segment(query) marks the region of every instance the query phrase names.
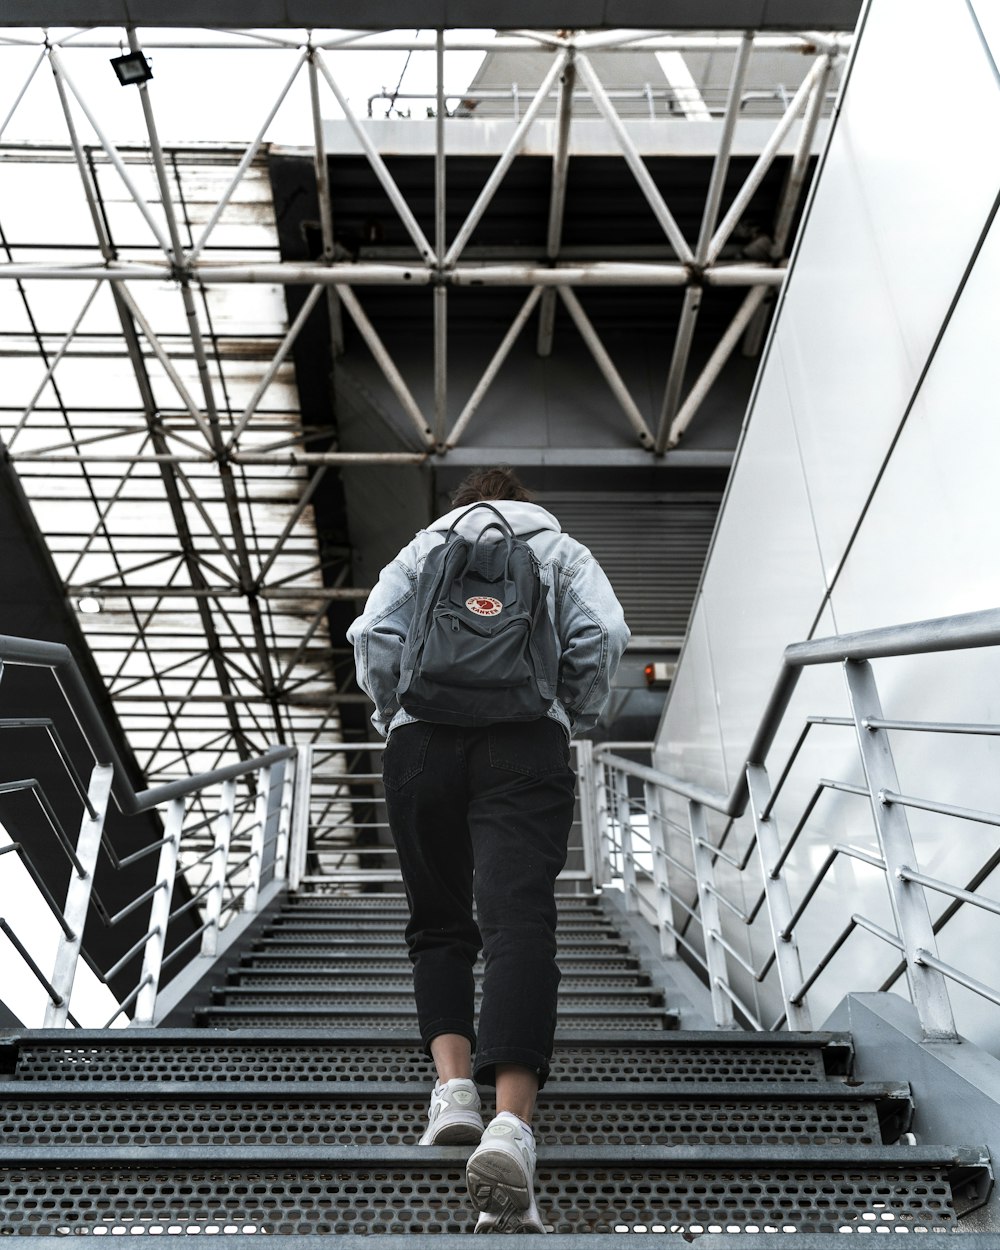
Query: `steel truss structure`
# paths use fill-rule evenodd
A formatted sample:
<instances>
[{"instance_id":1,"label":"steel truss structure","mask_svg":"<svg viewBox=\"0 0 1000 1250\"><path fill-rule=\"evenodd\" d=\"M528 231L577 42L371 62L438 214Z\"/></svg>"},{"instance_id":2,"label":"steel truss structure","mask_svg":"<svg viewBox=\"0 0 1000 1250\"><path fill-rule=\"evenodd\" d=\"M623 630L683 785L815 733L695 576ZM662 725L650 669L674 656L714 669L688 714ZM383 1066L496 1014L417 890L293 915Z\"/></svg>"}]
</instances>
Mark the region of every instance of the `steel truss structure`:
<instances>
[{"instance_id":1,"label":"steel truss structure","mask_svg":"<svg viewBox=\"0 0 1000 1250\"><path fill-rule=\"evenodd\" d=\"M228 32L212 49L249 48L287 59L289 74L246 147L165 147L157 129L156 83L138 84L147 140L142 147L116 143L113 122L98 116L77 83L72 60L79 48L104 46L100 30L42 38L27 80L0 104L0 160L25 178L77 197L83 213L65 240L32 237L29 221L0 236L0 330L12 382L0 410L5 454L18 473L133 746L151 782L213 766L235 750L245 758L271 742L337 740L339 705L362 695L334 690L327 612L330 601L362 599L368 590L349 585L348 553L320 556L312 507L324 474L348 463L441 464L456 450L513 347L535 316L538 353L551 353L557 301L561 301L610 389L609 420L627 419L636 449L652 460L671 453L768 295L781 286L792 227L834 68L850 42L838 34L676 36L664 31L519 32L483 42L440 31L431 40L374 32ZM594 53L734 51L733 70L698 236L687 239L596 69ZM330 67L331 52L431 49L437 64L434 230L429 238ZM451 50L544 51L550 64L458 232L446 231L445 58ZM409 449L347 453L330 444L330 430L305 427L300 419L290 353L314 308L327 299L336 351L338 317L349 317L375 359L411 432ZM561 257L574 102L584 98L605 124L662 232L667 259L578 261ZM683 302L656 421L647 421L577 294L593 286L679 288ZM323 250L316 264L281 261L265 163L267 130L300 75L308 79ZM344 261L336 246L322 112L337 106L412 243L412 256L391 262ZM497 263L470 258L470 241L536 121L555 102L545 263ZM523 288L524 302L457 416L449 421L448 308L452 289L490 286ZM724 191L752 55L759 49L797 51L811 63L737 193L723 210ZM363 291L371 286L425 286L433 291L433 406L422 408L364 308ZM769 253L751 262L733 255L732 235L776 156L792 144L793 156ZM68 135L65 147L1 145L4 133L42 68L50 69ZM703 289L724 286L746 290L741 305L687 395L683 390ZM305 302L289 323L283 296L289 285L307 288ZM160 34L145 47L197 46ZM22 48L29 36L8 31L0 45ZM144 50L138 30L126 31L129 49Z\"/></svg>"}]
</instances>

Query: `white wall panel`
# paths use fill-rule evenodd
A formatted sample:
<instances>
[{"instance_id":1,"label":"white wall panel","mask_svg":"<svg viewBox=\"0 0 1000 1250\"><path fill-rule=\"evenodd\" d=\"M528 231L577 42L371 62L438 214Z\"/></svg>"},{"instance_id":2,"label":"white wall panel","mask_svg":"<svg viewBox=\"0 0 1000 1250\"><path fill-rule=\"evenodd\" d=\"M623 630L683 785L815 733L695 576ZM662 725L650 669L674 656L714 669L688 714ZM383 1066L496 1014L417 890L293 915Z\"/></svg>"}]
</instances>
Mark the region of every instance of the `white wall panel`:
<instances>
[{"instance_id":1,"label":"white wall panel","mask_svg":"<svg viewBox=\"0 0 1000 1250\"><path fill-rule=\"evenodd\" d=\"M654 757L655 766L721 792L728 792L731 783L724 764L715 692L716 688L705 625L703 600L699 597L693 612L684 651L684 660L673 684L670 701L672 712L670 727L659 734Z\"/></svg>"},{"instance_id":2,"label":"white wall panel","mask_svg":"<svg viewBox=\"0 0 1000 1250\"><path fill-rule=\"evenodd\" d=\"M1000 4L995 0L970 0L970 7L976 18L995 64L1000 66Z\"/></svg>"},{"instance_id":3,"label":"white wall panel","mask_svg":"<svg viewBox=\"0 0 1000 1250\"><path fill-rule=\"evenodd\" d=\"M964 0L879 0L870 10L823 175L798 254L776 337L783 343L794 412L827 574L832 576L894 434L991 207L1000 179L1000 149L981 140L1000 129L1000 100L993 71Z\"/></svg>"},{"instance_id":4,"label":"white wall panel","mask_svg":"<svg viewBox=\"0 0 1000 1250\"><path fill-rule=\"evenodd\" d=\"M832 596L841 630L852 630L992 607L1000 601L1000 505L997 501L997 467L1000 463L1000 326L996 294L1000 287L1000 221L995 220L978 256L847 559Z\"/></svg>"},{"instance_id":5,"label":"white wall panel","mask_svg":"<svg viewBox=\"0 0 1000 1250\"><path fill-rule=\"evenodd\" d=\"M703 588L708 640L717 687L722 738L730 774L741 765L781 662L786 644L807 637L824 596L825 583L782 370L780 344L774 343L740 455L739 469L733 479Z\"/></svg>"}]
</instances>

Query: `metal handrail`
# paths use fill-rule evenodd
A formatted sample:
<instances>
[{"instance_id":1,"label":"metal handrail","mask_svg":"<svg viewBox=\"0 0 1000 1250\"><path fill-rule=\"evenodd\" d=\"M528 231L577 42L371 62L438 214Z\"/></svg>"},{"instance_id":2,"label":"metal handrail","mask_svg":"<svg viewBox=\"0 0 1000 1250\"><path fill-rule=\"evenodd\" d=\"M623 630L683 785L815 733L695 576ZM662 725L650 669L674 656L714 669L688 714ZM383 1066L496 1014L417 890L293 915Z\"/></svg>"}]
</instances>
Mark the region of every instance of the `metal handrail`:
<instances>
[{"instance_id":1,"label":"metal handrail","mask_svg":"<svg viewBox=\"0 0 1000 1250\"><path fill-rule=\"evenodd\" d=\"M106 986L142 953L138 984L123 998L108 1024L135 1004L135 1022L153 1023L163 970L185 955L191 961L190 946L200 940L202 956L216 958L223 924L237 910L256 911L262 904L262 868L269 873L266 899L284 886L292 814L288 776L272 785L274 767L298 756L297 748L277 746L256 757L139 791L135 790L69 649L63 645L0 635L0 673L6 665L50 669L94 763L89 790L85 790L53 722L40 718L6 718L0 728L45 728L83 806L83 818L75 845L63 826L40 783L34 778L0 783L0 794L31 791L72 865L65 905L60 909L20 843L2 850L16 850L62 928L51 979L46 976L4 918L0 926L49 997L44 1026L79 1025L68 1006L81 957ZM106 925L114 926L148 903L151 909L148 930L107 972L101 972L82 949L82 935L91 906ZM94 877L101 850L116 871L158 851L154 882L112 915L94 890ZM121 858L104 834L105 813L111 797L124 815L135 815L168 804L163 837ZM165 947L169 923L198 907L203 922L166 954ZM182 839L212 827L215 831L212 850L181 862ZM192 883L192 897L170 910L175 882L208 862L204 880ZM205 816L204 792L222 787L221 810ZM229 843L250 838L250 855L234 866ZM256 774L247 797L236 802L236 781ZM191 824L185 825L186 801L194 796ZM265 862L265 851L272 848L273 865ZM223 907L222 895L228 890L231 896ZM244 816L252 812L254 820L244 823Z\"/></svg>"},{"instance_id":2,"label":"metal handrail","mask_svg":"<svg viewBox=\"0 0 1000 1250\"><path fill-rule=\"evenodd\" d=\"M956 1037L945 979L953 981L1000 1005L1000 994L936 957L934 936L964 903L1000 915L1000 903L971 893L988 875L985 866L964 889L918 872L904 811L907 807L994 826L1000 825L999 814L900 793L888 746L872 747L879 730L998 735L1000 726L977 723L899 720L883 716L868 660L1000 645L1000 609L983 611L809 641L789 646L750 746L742 773L728 794L712 790L671 773L624 758L612 742L595 748L594 761L606 770L609 799L603 805L602 847L594 861L619 867L629 906L638 906L639 884L651 874L636 865L631 845L648 831L632 829L633 820L650 824L650 786L687 800L691 824L687 832L678 822L658 815L661 844L668 829L690 834L695 867L695 909L682 904L681 910L702 924L705 958L682 936L690 924L661 914L658 923L670 931L669 941L680 941L706 970L718 1025L732 1028L734 1007L756 1028L756 1014L729 985L724 954L758 981L777 963L789 1027L809 1027L804 995L854 930L861 927L905 956L882 990L905 971L926 1036L948 1040ZM886 880L898 930L895 934L856 913L807 978L802 976L795 939L796 928L833 863L843 854L881 870ZM824 790L863 796L871 801L880 853L875 855L843 843L832 847L793 913L781 871ZM780 844L773 818L774 804L811 729L817 725L856 727L867 786L821 778L785 845ZM847 674L853 716L808 716L772 793L763 762L781 725L803 668L841 662ZM717 907L720 903L744 924L751 924L766 900L775 948L759 974L722 935ZM713 883L716 859L744 871L756 846L764 879L764 891L750 914L733 905ZM706 807L728 817L727 833L753 796L754 835L742 856L728 855L707 837L702 812ZM663 876L669 863L680 864L663 845L650 844L656 896L681 902ZM954 900L932 926L924 894L929 888ZM628 777L643 782L644 801L628 793ZM905 890L906 882L920 887L918 906Z\"/></svg>"},{"instance_id":3,"label":"metal handrail","mask_svg":"<svg viewBox=\"0 0 1000 1250\"><path fill-rule=\"evenodd\" d=\"M985 611L916 622L792 644L785 649L783 663L746 756L746 765L763 763L778 731L804 668L850 660L857 661L960 650L1000 644L1000 608ZM594 753L607 763L729 816L743 816L749 797L745 766L728 794L693 784L673 774L633 763L598 746Z\"/></svg>"},{"instance_id":4,"label":"metal handrail","mask_svg":"<svg viewBox=\"0 0 1000 1250\"><path fill-rule=\"evenodd\" d=\"M237 778L269 764L292 758L296 753L295 747L273 747L258 757L140 791L135 790L70 650L63 644L0 635L0 663L50 669L96 763L110 766L113 771L112 793L119 810L126 814L136 814L150 810L174 798L184 797L224 781Z\"/></svg>"}]
</instances>

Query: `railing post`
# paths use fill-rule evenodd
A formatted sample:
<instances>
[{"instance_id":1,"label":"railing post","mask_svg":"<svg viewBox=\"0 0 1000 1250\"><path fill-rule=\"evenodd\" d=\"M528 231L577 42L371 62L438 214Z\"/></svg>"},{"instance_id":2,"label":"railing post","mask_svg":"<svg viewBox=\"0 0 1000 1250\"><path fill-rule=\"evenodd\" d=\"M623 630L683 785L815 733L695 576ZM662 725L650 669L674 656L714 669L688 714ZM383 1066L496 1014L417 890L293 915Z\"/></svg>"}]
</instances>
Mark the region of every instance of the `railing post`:
<instances>
[{"instance_id":1,"label":"railing post","mask_svg":"<svg viewBox=\"0 0 1000 1250\"><path fill-rule=\"evenodd\" d=\"M886 879L898 933L902 942L911 997L926 1038L937 1040L958 1040L946 980L938 970L917 963L916 955L921 949L937 956L937 948L923 887L900 878L900 869L918 867L905 808L884 800L885 791L898 792L898 782L887 731L868 727L868 721L882 719L882 709L870 662L847 660L844 665L855 728L868 787L880 850L886 869Z\"/></svg>"},{"instance_id":2,"label":"railing post","mask_svg":"<svg viewBox=\"0 0 1000 1250\"><path fill-rule=\"evenodd\" d=\"M696 877L707 967L715 1021L718 1028L736 1028L736 1023L731 1000L721 987L729 985L725 951L716 939L721 936L721 924L718 903L712 891L714 887L714 858L708 843L707 823L703 806L691 800L688 806L694 866Z\"/></svg>"},{"instance_id":3,"label":"railing post","mask_svg":"<svg viewBox=\"0 0 1000 1250\"><path fill-rule=\"evenodd\" d=\"M254 825L251 832L249 864L250 884L244 898L244 910L251 913L257 911L264 852L264 841L268 818L271 783L271 767L267 765L259 770Z\"/></svg>"},{"instance_id":4,"label":"railing post","mask_svg":"<svg viewBox=\"0 0 1000 1250\"><path fill-rule=\"evenodd\" d=\"M201 956L213 956L217 954L222 905L229 858L229 850L234 817L236 793L236 780L230 780L223 783L218 813L215 823L215 836L208 891L206 895L205 910L206 928L202 939Z\"/></svg>"},{"instance_id":5,"label":"railing post","mask_svg":"<svg viewBox=\"0 0 1000 1250\"><path fill-rule=\"evenodd\" d=\"M51 986L61 1001L57 1004L49 1000L46 1005L43 1028L62 1028L66 1026L70 1003L93 886L93 882L113 776L113 767L99 764L92 769L88 798L95 815L91 817L85 806L75 853L83 871L72 868L68 886L63 916L73 936L61 931L51 977Z\"/></svg>"},{"instance_id":6,"label":"railing post","mask_svg":"<svg viewBox=\"0 0 1000 1250\"><path fill-rule=\"evenodd\" d=\"M294 801L291 818L288 877L290 891L297 891L305 871L308 843L311 808L312 775L314 748L311 743L299 747L295 770Z\"/></svg>"},{"instance_id":7,"label":"railing post","mask_svg":"<svg viewBox=\"0 0 1000 1250\"><path fill-rule=\"evenodd\" d=\"M606 884L612 880L613 875L611 848L612 844L610 810L610 770L602 760L597 766L594 779L597 791L596 816L597 820L598 860L600 874L597 884Z\"/></svg>"},{"instance_id":8,"label":"railing post","mask_svg":"<svg viewBox=\"0 0 1000 1250\"><path fill-rule=\"evenodd\" d=\"M293 794L294 790L294 774L287 760L284 765L280 792L277 798L278 808L278 825L275 858L275 868L274 879L278 882L287 878Z\"/></svg>"},{"instance_id":9,"label":"railing post","mask_svg":"<svg viewBox=\"0 0 1000 1250\"><path fill-rule=\"evenodd\" d=\"M778 862L781 852L780 836L774 814L763 815L771 799L771 787L767 771L761 764L747 764L747 777L750 801L778 976L789 1029L809 1031L812 1027L809 1010L804 999L798 1004L792 1002L790 997L802 987L803 977L796 939L788 930L792 912L785 878L773 868Z\"/></svg>"},{"instance_id":10,"label":"railing post","mask_svg":"<svg viewBox=\"0 0 1000 1250\"><path fill-rule=\"evenodd\" d=\"M580 814L582 843L584 859L584 870L595 885L599 884L597 874L600 856L597 803L598 789L592 741L580 739L575 741L577 772L577 786Z\"/></svg>"},{"instance_id":11,"label":"railing post","mask_svg":"<svg viewBox=\"0 0 1000 1250\"><path fill-rule=\"evenodd\" d=\"M674 959L677 955L677 945L674 933L666 843L666 826L661 804L662 794L657 786L649 782L643 782L643 788L648 821L656 904L657 923L661 954L665 957Z\"/></svg>"},{"instance_id":12,"label":"railing post","mask_svg":"<svg viewBox=\"0 0 1000 1250\"><path fill-rule=\"evenodd\" d=\"M638 911L638 889L632 838L631 808L628 775L617 768L614 772L614 783L617 820L620 831L620 842L622 866L622 873L626 910L631 911Z\"/></svg>"},{"instance_id":13,"label":"railing post","mask_svg":"<svg viewBox=\"0 0 1000 1250\"><path fill-rule=\"evenodd\" d=\"M140 988L132 1021L133 1027L152 1024L164 951L185 810L185 799L179 798L170 801L165 822L164 841L159 854L156 882L158 888L153 895L149 923L150 940L146 943L140 981Z\"/></svg>"}]
</instances>

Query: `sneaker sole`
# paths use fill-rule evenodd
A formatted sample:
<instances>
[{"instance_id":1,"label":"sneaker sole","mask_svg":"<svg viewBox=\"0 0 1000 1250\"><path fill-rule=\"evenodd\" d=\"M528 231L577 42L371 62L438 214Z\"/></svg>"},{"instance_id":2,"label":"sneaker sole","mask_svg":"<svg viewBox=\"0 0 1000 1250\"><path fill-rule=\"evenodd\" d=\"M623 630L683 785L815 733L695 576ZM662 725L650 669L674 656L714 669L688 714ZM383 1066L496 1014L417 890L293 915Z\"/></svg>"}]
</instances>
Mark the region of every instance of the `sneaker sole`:
<instances>
[{"instance_id":1,"label":"sneaker sole","mask_svg":"<svg viewBox=\"0 0 1000 1250\"><path fill-rule=\"evenodd\" d=\"M467 1183L471 1200L480 1211L497 1217L496 1231L511 1231L520 1227L523 1213L527 1211L532 1201L530 1182L518 1161L505 1152L495 1151L479 1151L470 1159L467 1171Z\"/></svg>"},{"instance_id":2,"label":"sneaker sole","mask_svg":"<svg viewBox=\"0 0 1000 1250\"><path fill-rule=\"evenodd\" d=\"M483 1126L481 1121L467 1123L459 1121L440 1125L429 1139L422 1138L420 1144L425 1145L453 1145L478 1144L482 1138Z\"/></svg>"}]
</instances>

